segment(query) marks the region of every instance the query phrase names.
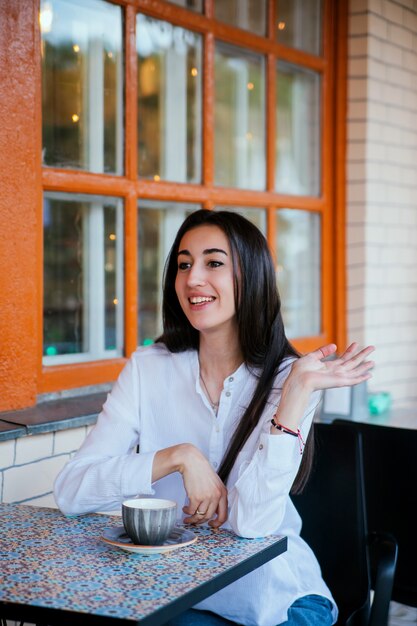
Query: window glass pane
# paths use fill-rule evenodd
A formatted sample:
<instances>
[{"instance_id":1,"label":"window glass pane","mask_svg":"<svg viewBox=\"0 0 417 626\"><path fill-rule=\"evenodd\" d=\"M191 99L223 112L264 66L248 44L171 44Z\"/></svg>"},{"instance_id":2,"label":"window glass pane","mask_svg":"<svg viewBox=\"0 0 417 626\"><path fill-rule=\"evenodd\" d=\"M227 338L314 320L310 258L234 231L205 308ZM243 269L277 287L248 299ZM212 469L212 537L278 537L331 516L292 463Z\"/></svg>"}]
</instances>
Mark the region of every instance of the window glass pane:
<instances>
[{"instance_id":1,"label":"window glass pane","mask_svg":"<svg viewBox=\"0 0 417 626\"><path fill-rule=\"evenodd\" d=\"M171 0L169 1L177 5L185 8L191 10L201 13L203 8L203 0Z\"/></svg>"},{"instance_id":2,"label":"window glass pane","mask_svg":"<svg viewBox=\"0 0 417 626\"><path fill-rule=\"evenodd\" d=\"M291 338L318 335L321 331L321 254L320 231L320 214L300 210L282 209L277 211L276 223L277 235L277 280L282 302L282 312L287 334Z\"/></svg>"},{"instance_id":3,"label":"window glass pane","mask_svg":"<svg viewBox=\"0 0 417 626\"><path fill-rule=\"evenodd\" d=\"M266 17L267 11L266 0L215 0L214 8L216 19L237 27L241 28L262 36L266 35Z\"/></svg>"},{"instance_id":4,"label":"window glass pane","mask_svg":"<svg viewBox=\"0 0 417 626\"><path fill-rule=\"evenodd\" d=\"M278 42L291 47L297 48L316 55L320 55L322 48L322 0L276 0L276 11L277 15L276 36Z\"/></svg>"},{"instance_id":5,"label":"window glass pane","mask_svg":"<svg viewBox=\"0 0 417 626\"><path fill-rule=\"evenodd\" d=\"M162 331L161 305L162 301L162 279L165 262L178 230L187 215L202 207L196 204L140 200L138 204L138 238L139 260L139 311L138 328L139 344L144 345L151 343Z\"/></svg>"},{"instance_id":6,"label":"window glass pane","mask_svg":"<svg viewBox=\"0 0 417 626\"><path fill-rule=\"evenodd\" d=\"M121 315L123 310L123 275L121 270L123 266L123 228L121 206L121 202L119 206L108 204L104 206L104 276L105 302L105 350L116 350L120 354L123 347L123 327ZM120 295L122 299L119 301Z\"/></svg>"},{"instance_id":7,"label":"window glass pane","mask_svg":"<svg viewBox=\"0 0 417 626\"><path fill-rule=\"evenodd\" d=\"M260 55L249 53L240 48L217 42L215 57L215 120L214 124L215 144L215 184L253 189L265 189L265 79L264 58Z\"/></svg>"},{"instance_id":8,"label":"window glass pane","mask_svg":"<svg viewBox=\"0 0 417 626\"><path fill-rule=\"evenodd\" d=\"M320 90L320 75L315 72L303 69L280 61L277 65L277 102L276 113L277 127L276 150L276 190L282 193L319 196L320 192L320 159L321 149L320 140L321 134L320 121L321 117Z\"/></svg>"},{"instance_id":9,"label":"window glass pane","mask_svg":"<svg viewBox=\"0 0 417 626\"><path fill-rule=\"evenodd\" d=\"M256 226L266 237L266 213L264 209L250 207L246 207L228 206L216 206L215 210L219 211L223 210L232 212L234 211L242 215Z\"/></svg>"},{"instance_id":10,"label":"window glass pane","mask_svg":"<svg viewBox=\"0 0 417 626\"><path fill-rule=\"evenodd\" d=\"M181 182L201 182L202 62L202 44L200 35L168 23L153 19L143 15L137 16L138 92L138 159L139 175L143 177Z\"/></svg>"},{"instance_id":11,"label":"window glass pane","mask_svg":"<svg viewBox=\"0 0 417 626\"><path fill-rule=\"evenodd\" d=\"M42 110L43 132L43 164L51 166L81 169L99 173L108 172L121 174L123 169L123 101L122 14L121 7L99 0L41 0L40 18L42 38Z\"/></svg>"},{"instance_id":12,"label":"window glass pane","mask_svg":"<svg viewBox=\"0 0 417 626\"><path fill-rule=\"evenodd\" d=\"M46 193L44 200L44 362L49 365L109 358L123 355L123 213L121 200L114 198L53 193Z\"/></svg>"}]
</instances>

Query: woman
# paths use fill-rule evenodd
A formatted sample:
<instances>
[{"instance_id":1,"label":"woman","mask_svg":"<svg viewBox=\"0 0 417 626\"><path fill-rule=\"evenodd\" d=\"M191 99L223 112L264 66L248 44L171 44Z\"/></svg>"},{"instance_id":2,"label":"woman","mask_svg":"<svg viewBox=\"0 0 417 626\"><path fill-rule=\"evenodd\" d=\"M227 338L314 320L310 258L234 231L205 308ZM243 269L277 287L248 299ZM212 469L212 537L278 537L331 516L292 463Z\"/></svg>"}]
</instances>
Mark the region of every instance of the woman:
<instances>
[{"instance_id":1,"label":"woman","mask_svg":"<svg viewBox=\"0 0 417 626\"><path fill-rule=\"evenodd\" d=\"M235 213L200 210L190 215L181 226L168 257L164 282L163 334L153 346L138 349L126 365L105 404L96 425L74 458L66 465L55 482L55 497L63 513L76 514L100 510L119 509L123 500L140 494L175 499L183 510L185 523L227 527L244 537L287 534L289 551L210 597L169 624L174 625L235 623L256 626L333 624L338 612L312 552L299 535L301 522L288 494L304 485L311 462L312 436L306 442L321 389L356 384L368 379L373 362L366 360L373 347L359 351L353 343L339 359L323 360L337 351L333 343L300 358L285 336L272 261L265 238L249 221ZM140 454L134 453L139 442Z\"/></svg>"}]
</instances>

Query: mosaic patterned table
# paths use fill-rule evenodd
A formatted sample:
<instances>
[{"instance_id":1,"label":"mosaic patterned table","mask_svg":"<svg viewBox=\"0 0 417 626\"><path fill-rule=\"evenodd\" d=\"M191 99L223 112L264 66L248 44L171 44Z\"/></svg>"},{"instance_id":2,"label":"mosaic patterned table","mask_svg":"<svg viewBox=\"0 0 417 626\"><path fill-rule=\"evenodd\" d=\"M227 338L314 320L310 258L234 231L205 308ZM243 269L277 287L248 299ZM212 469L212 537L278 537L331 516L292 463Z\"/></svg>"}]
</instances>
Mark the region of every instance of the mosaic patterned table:
<instances>
[{"instance_id":1,"label":"mosaic patterned table","mask_svg":"<svg viewBox=\"0 0 417 626\"><path fill-rule=\"evenodd\" d=\"M196 543L172 552L147 556L129 553L110 546L100 539L103 529L121 525L120 517L97 514L68 518L55 509L0 503L0 617L62 626L66 624L99 625L159 625L285 551L287 547L287 538L272 536L260 539L243 539L226 530L213 531L206 527L192 527L198 536Z\"/></svg>"}]
</instances>

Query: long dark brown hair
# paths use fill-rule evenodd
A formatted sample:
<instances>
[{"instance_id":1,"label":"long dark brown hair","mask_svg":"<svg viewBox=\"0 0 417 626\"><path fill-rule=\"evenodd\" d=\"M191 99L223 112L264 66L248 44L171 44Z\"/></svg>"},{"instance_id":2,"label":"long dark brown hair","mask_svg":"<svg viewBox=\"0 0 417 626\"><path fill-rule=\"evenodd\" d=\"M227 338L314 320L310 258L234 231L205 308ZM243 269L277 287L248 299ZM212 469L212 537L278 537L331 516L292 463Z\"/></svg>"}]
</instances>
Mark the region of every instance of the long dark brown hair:
<instances>
[{"instance_id":1,"label":"long dark brown hair","mask_svg":"<svg viewBox=\"0 0 417 626\"><path fill-rule=\"evenodd\" d=\"M250 221L236 213L225 211L214 211L202 209L192 213L185 219L176 236L165 265L163 293L163 334L156 340L165 344L172 353L199 348L199 332L190 324L181 307L175 291L175 283L178 266L177 255L181 240L186 232L200 226L216 226L224 232L230 244L233 264L236 314L240 346L245 364L257 372L258 381L252 398L242 417L225 454L218 472L220 478L225 484L240 451L258 423L265 407L276 377L286 357L300 356L286 337L281 312L281 304L276 282L274 264L265 237ZM313 452L313 437L310 431L300 468L292 488L293 494L301 491L307 480L311 468Z\"/></svg>"}]
</instances>

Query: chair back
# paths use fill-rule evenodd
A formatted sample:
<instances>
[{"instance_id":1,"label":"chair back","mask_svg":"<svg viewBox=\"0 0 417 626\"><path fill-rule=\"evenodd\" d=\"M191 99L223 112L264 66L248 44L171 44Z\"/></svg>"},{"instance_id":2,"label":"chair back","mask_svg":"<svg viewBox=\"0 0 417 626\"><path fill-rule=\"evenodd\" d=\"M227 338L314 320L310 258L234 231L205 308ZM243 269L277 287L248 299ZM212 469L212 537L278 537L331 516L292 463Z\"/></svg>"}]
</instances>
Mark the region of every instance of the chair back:
<instances>
[{"instance_id":1,"label":"chair back","mask_svg":"<svg viewBox=\"0 0 417 626\"><path fill-rule=\"evenodd\" d=\"M314 425L315 435L315 463L307 485L301 494L292 496L293 501L303 520L301 535L314 551L322 569L322 574L332 593L339 608L339 616L338 625L363 625L368 623L370 608L370 575L367 551L367 528L363 487L363 474L360 433L342 424L327 424L319 423Z\"/></svg>"},{"instance_id":2,"label":"chair back","mask_svg":"<svg viewBox=\"0 0 417 626\"><path fill-rule=\"evenodd\" d=\"M417 607L417 570L416 566L417 548L417 538L415 518L415 512L417 508L417 430L339 420L335 423L346 426L359 432L362 438L367 515L369 530L390 532L398 542L398 556L391 599L406 605Z\"/></svg>"}]
</instances>

